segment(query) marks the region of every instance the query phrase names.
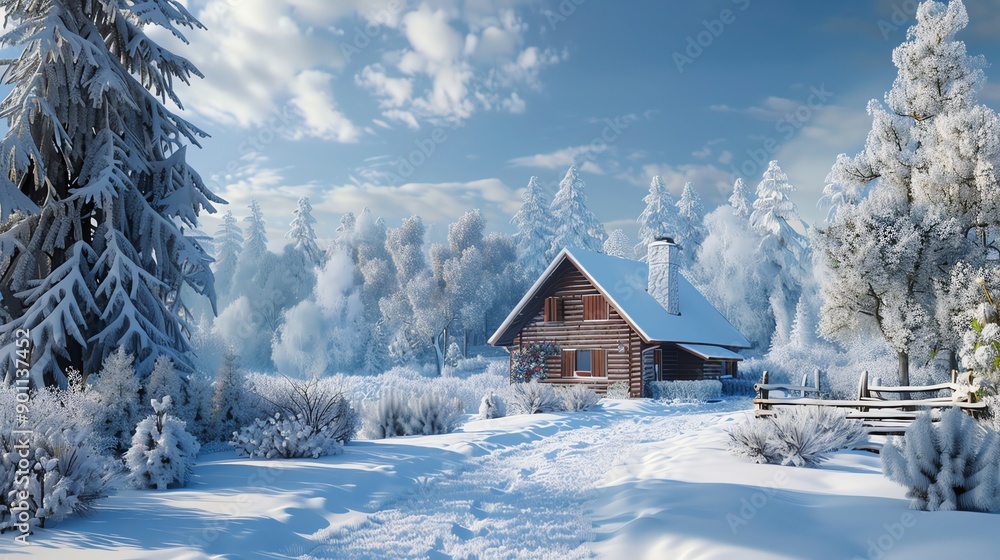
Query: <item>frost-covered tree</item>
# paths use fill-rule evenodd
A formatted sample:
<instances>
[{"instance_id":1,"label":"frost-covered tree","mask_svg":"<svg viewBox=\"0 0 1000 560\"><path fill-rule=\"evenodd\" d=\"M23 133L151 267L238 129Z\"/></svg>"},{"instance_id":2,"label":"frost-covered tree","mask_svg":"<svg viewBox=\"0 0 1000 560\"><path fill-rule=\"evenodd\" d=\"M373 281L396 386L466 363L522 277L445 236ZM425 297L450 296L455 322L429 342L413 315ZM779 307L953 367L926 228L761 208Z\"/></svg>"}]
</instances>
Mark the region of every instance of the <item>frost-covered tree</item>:
<instances>
[{"instance_id":1,"label":"frost-covered tree","mask_svg":"<svg viewBox=\"0 0 1000 560\"><path fill-rule=\"evenodd\" d=\"M289 230L286 234L286 238L291 239L296 250L302 251L315 266L321 265L324 259L323 251L317 245L315 232L313 226L317 221L312 215L312 207L307 196L298 199L297 208L293 211L294 217Z\"/></svg>"},{"instance_id":2,"label":"frost-covered tree","mask_svg":"<svg viewBox=\"0 0 1000 560\"><path fill-rule=\"evenodd\" d=\"M823 257L831 274L824 286L825 302L821 327L828 335L854 332L863 318L871 319L898 354L900 382L907 382L911 354L926 358L945 336L934 319L942 286L948 281L948 272L960 259L976 263L993 253L1000 201L997 175L1000 168L1000 123L995 112L978 102L977 93L984 84L983 59L967 55L964 43L954 37L969 22L963 3L956 0L946 5L924 1L917 10L917 23L909 30L906 41L892 52L898 75L883 104L873 100L867 106L873 122L864 150L854 157L839 156L827 180L839 205L822 237Z\"/></svg>"},{"instance_id":3,"label":"frost-covered tree","mask_svg":"<svg viewBox=\"0 0 1000 560\"><path fill-rule=\"evenodd\" d=\"M682 253L689 262L693 261L705 234L703 225L704 211L700 196L694 189L692 184L688 181L685 185L681 195L676 204L678 219L678 227L675 239L682 249Z\"/></svg>"},{"instance_id":4,"label":"frost-covered tree","mask_svg":"<svg viewBox=\"0 0 1000 560\"><path fill-rule=\"evenodd\" d=\"M239 369L236 355L228 354L216 375L214 386L214 395L212 399L211 418L212 429L211 436L214 440L226 441L249 420L248 407L248 394L244 374Z\"/></svg>"},{"instance_id":5,"label":"frost-covered tree","mask_svg":"<svg viewBox=\"0 0 1000 560\"><path fill-rule=\"evenodd\" d=\"M530 278L537 278L544 270L554 256L552 252L554 219L549 209L549 203L544 189L539 183L537 177L532 176L522 196L522 205L510 222L518 228L514 236L517 245L518 259L526 276Z\"/></svg>"},{"instance_id":6,"label":"frost-covered tree","mask_svg":"<svg viewBox=\"0 0 1000 560\"><path fill-rule=\"evenodd\" d=\"M127 353L124 348L120 348L105 359L102 370L88 389L88 394L96 404L93 424L96 432L108 440L119 452L128 449L133 430L141 414L139 399L140 383L136 375L133 356Z\"/></svg>"},{"instance_id":7,"label":"frost-covered tree","mask_svg":"<svg viewBox=\"0 0 1000 560\"><path fill-rule=\"evenodd\" d=\"M571 166L560 184L560 188L553 200L550 209L555 225L555 229L551 247L554 255L563 248L579 248L597 252L601 251L607 235L604 227L587 205L587 197L584 191L585 183L578 176L576 166Z\"/></svg>"},{"instance_id":8,"label":"frost-covered tree","mask_svg":"<svg viewBox=\"0 0 1000 560\"><path fill-rule=\"evenodd\" d=\"M622 229L614 229L605 242L603 248L603 252L608 255L623 258L632 259L636 253L628 237Z\"/></svg>"},{"instance_id":9,"label":"frost-covered tree","mask_svg":"<svg viewBox=\"0 0 1000 560\"><path fill-rule=\"evenodd\" d=\"M227 211L222 218L222 223L216 232L216 251L215 258L216 262L215 273L217 293L221 296L227 295L232 287L233 278L236 272L237 263L243 247L243 233L231 211Z\"/></svg>"},{"instance_id":10,"label":"frost-covered tree","mask_svg":"<svg viewBox=\"0 0 1000 560\"><path fill-rule=\"evenodd\" d=\"M651 181L648 194L643 200L647 205L637 220L639 224L639 242L635 247L635 255L645 261L648 245L659 237L677 237L680 232L680 224L675 201L660 176L654 176Z\"/></svg>"},{"instance_id":11,"label":"frost-covered tree","mask_svg":"<svg viewBox=\"0 0 1000 560\"><path fill-rule=\"evenodd\" d=\"M199 214L222 200L213 195L186 161L186 145L196 145L205 134L170 111L166 104L182 105L173 91L175 80L187 83L192 75L201 76L190 62L159 46L148 33L158 26L183 39L182 30L202 27L181 3L169 0L142 2L2 1L7 31L1 42L20 54L5 63L4 80L12 88L0 107L7 128L0 153L0 293L4 308L0 330L0 366L6 375L12 374L16 348L12 334L18 329L29 329L34 348L31 371L36 384L65 384L63 371L71 366L88 373L98 370L105 357L121 346L136 356L140 377L151 371L155 357L165 353L184 370L191 370L185 306L179 295L184 285L214 301L214 283L208 254L186 231L197 227Z\"/></svg>"},{"instance_id":12,"label":"frost-covered tree","mask_svg":"<svg viewBox=\"0 0 1000 560\"><path fill-rule=\"evenodd\" d=\"M172 407L176 410L185 409L187 401L185 392L184 381L178 373L171 360L167 356L162 356L156 360L153 370L143 386L144 401L148 402L154 399L159 400L166 396L171 397ZM153 410L148 406L142 406L143 414L149 415Z\"/></svg>"},{"instance_id":13,"label":"frost-covered tree","mask_svg":"<svg viewBox=\"0 0 1000 560\"><path fill-rule=\"evenodd\" d=\"M185 422L174 416L168 414L172 406L170 395L158 400L153 398L151 403L154 413L148 416L137 425L131 446L124 456L125 464L130 471L129 482L137 488L151 488L159 490L185 486L193 473L193 469L200 445L194 436L187 431Z\"/></svg>"},{"instance_id":14,"label":"frost-covered tree","mask_svg":"<svg viewBox=\"0 0 1000 560\"><path fill-rule=\"evenodd\" d=\"M737 178L734 184L732 195L728 199L733 212L738 217L745 218L749 218L753 203L750 199L750 193L748 188L742 178Z\"/></svg>"},{"instance_id":15,"label":"frost-covered tree","mask_svg":"<svg viewBox=\"0 0 1000 560\"><path fill-rule=\"evenodd\" d=\"M266 223L259 203L256 199L252 199L247 208L251 211L243 220L246 224L243 250L242 255L251 262L256 263L260 261L267 252L267 238Z\"/></svg>"},{"instance_id":16,"label":"frost-covered tree","mask_svg":"<svg viewBox=\"0 0 1000 560\"><path fill-rule=\"evenodd\" d=\"M756 254L758 262L762 268L760 278L771 280L765 287L775 325L775 334L771 343L785 343L791 331L795 310L801 291L801 285L807 273L809 261L808 240L793 229L789 222L799 222L796 206L788 196L794 189L776 161L771 161L756 189L757 198L753 205L754 210L749 218L750 225L760 237Z\"/></svg>"}]
</instances>

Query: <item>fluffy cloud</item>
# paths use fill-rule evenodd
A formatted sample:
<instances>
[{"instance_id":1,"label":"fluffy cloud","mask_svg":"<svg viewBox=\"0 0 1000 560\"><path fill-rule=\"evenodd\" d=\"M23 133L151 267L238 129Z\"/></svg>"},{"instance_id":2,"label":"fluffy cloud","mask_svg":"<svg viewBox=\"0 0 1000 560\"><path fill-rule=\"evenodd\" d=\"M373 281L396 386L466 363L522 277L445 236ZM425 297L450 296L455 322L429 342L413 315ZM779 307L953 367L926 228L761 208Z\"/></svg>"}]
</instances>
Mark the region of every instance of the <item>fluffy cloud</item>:
<instances>
[{"instance_id":1,"label":"fluffy cloud","mask_svg":"<svg viewBox=\"0 0 1000 560\"><path fill-rule=\"evenodd\" d=\"M507 162L511 165L517 167L527 167L545 169L566 169L572 165L579 165L582 170L599 174L603 174L603 170L594 162L595 156L607 150L607 144L601 144L597 146L588 145L569 147L557 150L552 152L514 158Z\"/></svg>"}]
</instances>

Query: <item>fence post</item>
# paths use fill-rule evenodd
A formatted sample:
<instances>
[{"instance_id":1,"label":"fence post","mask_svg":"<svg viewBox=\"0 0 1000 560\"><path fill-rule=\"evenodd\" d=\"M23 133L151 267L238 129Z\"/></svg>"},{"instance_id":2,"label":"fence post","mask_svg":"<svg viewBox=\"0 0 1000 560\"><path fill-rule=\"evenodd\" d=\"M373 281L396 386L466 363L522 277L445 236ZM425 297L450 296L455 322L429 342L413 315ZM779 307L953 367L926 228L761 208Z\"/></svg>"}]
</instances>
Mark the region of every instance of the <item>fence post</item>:
<instances>
[{"instance_id":1,"label":"fence post","mask_svg":"<svg viewBox=\"0 0 1000 560\"><path fill-rule=\"evenodd\" d=\"M821 372L819 368L816 368L814 374L814 385L816 389L818 398L821 393Z\"/></svg>"}]
</instances>

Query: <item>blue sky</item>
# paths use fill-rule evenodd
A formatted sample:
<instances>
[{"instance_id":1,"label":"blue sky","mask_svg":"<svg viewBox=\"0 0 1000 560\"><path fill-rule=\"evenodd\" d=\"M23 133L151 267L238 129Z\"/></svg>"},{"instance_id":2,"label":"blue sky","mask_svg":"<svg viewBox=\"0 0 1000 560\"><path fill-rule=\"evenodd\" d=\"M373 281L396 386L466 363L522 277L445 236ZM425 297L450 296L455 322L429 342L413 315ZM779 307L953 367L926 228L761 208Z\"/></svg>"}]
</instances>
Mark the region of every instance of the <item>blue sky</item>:
<instances>
[{"instance_id":1,"label":"blue sky","mask_svg":"<svg viewBox=\"0 0 1000 560\"><path fill-rule=\"evenodd\" d=\"M581 167L592 209L610 228L622 227L632 238L650 177L659 173L675 195L691 180L710 210L725 200L737 175L756 185L768 159L777 159L798 190L794 198L805 221L816 222L825 214L816 206L827 172L839 153L856 153L871 125L864 109L869 98L881 99L896 77L890 53L904 38L917 4L909 0L830 2L716 0L697 2L617 2L594 0L189 0L188 6L210 29L188 32L187 47L161 34L161 40L197 64L206 77L179 90L188 118L213 135L188 158L239 217L252 196L262 201L274 250L280 247L296 198L307 194L314 205L320 237L332 238L342 213L369 207L393 226L412 212L425 217L434 240L442 238L447 224L472 207L482 208L490 228L510 232L509 219L530 176L537 175L552 193L571 162ZM1000 0L967 0L971 23L961 37L972 53L1000 62ZM981 101L1000 108L1000 80L983 90ZM204 230L213 232L217 221L207 217Z\"/></svg>"}]
</instances>

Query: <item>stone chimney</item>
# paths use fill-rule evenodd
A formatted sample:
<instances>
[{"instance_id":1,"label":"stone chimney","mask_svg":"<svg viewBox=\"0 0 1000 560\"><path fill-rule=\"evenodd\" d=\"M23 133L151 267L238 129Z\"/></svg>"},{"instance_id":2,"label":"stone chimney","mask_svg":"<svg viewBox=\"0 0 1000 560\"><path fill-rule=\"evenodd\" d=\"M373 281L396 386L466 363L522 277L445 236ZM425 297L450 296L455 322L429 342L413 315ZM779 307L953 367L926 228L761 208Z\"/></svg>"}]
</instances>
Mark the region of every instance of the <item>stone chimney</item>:
<instances>
[{"instance_id":1,"label":"stone chimney","mask_svg":"<svg viewBox=\"0 0 1000 560\"><path fill-rule=\"evenodd\" d=\"M660 237L649 244L647 254L648 272L648 286L647 290L668 313L679 316L678 291L679 259L677 246L670 237Z\"/></svg>"}]
</instances>

